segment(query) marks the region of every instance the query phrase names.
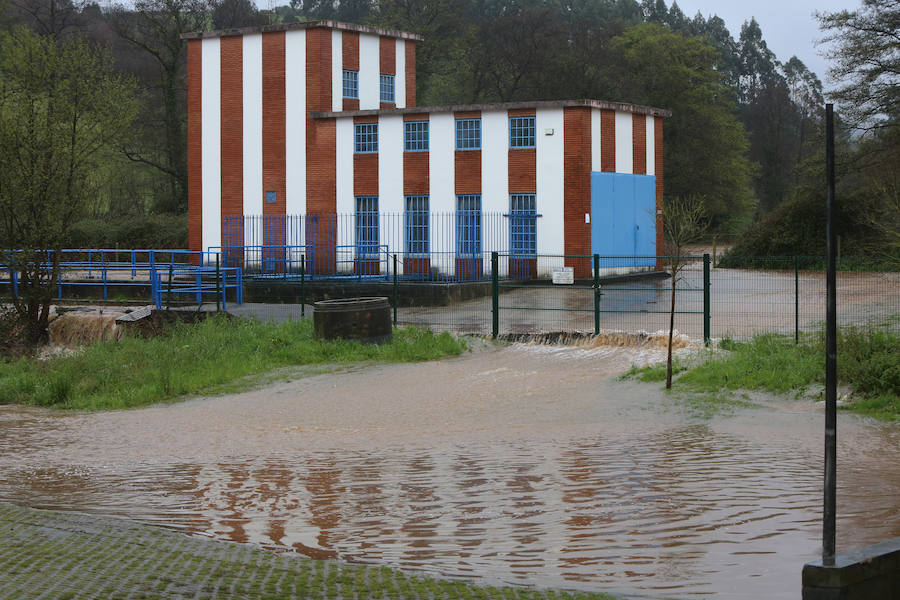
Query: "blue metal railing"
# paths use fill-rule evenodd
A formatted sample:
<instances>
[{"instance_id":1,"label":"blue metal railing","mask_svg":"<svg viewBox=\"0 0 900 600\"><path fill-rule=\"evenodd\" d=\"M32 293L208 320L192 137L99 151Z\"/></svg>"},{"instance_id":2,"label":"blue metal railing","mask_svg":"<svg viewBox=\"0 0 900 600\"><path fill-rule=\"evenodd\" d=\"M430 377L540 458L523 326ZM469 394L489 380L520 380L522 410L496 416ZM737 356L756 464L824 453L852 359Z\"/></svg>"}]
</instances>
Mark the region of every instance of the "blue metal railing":
<instances>
[{"instance_id":1,"label":"blue metal railing","mask_svg":"<svg viewBox=\"0 0 900 600\"><path fill-rule=\"evenodd\" d=\"M58 276L55 282L58 300L64 297L64 289L83 287L102 287L102 299L108 300L111 287L147 287L151 302L160 307L164 293L181 294L188 293L193 295L198 303L202 303L204 295L212 294L224 303L227 290L234 290L233 295L237 303L242 303L242 289L243 279L240 267L219 264L218 270L214 265L222 258L217 252L205 252L180 249L64 249L60 251ZM12 294L17 297L22 280L16 266L32 268L38 262L40 268L49 271L53 267L54 251L42 251L25 264L22 256L12 257L12 251L6 251L6 262L0 264L0 285L10 285Z\"/></svg>"}]
</instances>

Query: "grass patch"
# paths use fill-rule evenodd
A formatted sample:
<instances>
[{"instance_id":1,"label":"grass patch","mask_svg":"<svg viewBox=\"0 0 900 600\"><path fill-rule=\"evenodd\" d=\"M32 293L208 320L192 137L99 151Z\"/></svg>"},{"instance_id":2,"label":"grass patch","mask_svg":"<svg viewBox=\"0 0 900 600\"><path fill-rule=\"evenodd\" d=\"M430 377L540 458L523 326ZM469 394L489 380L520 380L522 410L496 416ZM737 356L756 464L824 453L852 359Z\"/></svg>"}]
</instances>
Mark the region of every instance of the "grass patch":
<instances>
[{"instance_id":1,"label":"grass patch","mask_svg":"<svg viewBox=\"0 0 900 600\"><path fill-rule=\"evenodd\" d=\"M215 317L196 324L178 324L173 326L170 336L150 338L127 337L120 341L95 343L75 354L42 361L24 358L0 365L0 404L23 404L82 410L118 409L136 407L232 386L240 388L240 379L271 372L281 367L313 365L337 365L370 361L399 362L422 361L461 354L465 343L446 333L436 334L427 329L410 328L396 329L392 343L374 345L342 340L328 342L315 339L311 319L278 324Z\"/></svg>"},{"instance_id":2,"label":"grass patch","mask_svg":"<svg viewBox=\"0 0 900 600\"><path fill-rule=\"evenodd\" d=\"M742 389L778 393L801 392L812 384L824 384L824 333L808 336L796 345L792 337L772 334L758 335L746 342L723 340L719 352L710 353L706 360L687 368L679 363L675 369L681 375L673 382L673 389L698 394L711 394L725 400L728 396L722 393ZM853 387L855 399L841 408L889 421L900 421L900 332L872 327L849 327L840 329L838 340L838 380ZM625 376L642 381L665 381L665 364L630 370Z\"/></svg>"}]
</instances>

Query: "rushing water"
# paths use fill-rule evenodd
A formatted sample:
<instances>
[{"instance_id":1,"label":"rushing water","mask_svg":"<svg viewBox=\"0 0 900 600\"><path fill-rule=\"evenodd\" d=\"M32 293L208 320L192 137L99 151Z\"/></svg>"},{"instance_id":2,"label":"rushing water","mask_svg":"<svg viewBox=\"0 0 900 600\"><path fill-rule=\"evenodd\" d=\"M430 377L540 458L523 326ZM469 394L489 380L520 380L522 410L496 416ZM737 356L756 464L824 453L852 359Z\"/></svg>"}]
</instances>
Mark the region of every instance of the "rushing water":
<instances>
[{"instance_id":1,"label":"rushing water","mask_svg":"<svg viewBox=\"0 0 900 600\"><path fill-rule=\"evenodd\" d=\"M33 506L120 515L221 538L295 550L307 556L377 563L490 581L607 591L631 597L797 598L801 566L819 553L823 432L821 409L809 400L762 399L756 408L738 407L709 417L683 399L668 397L652 386L614 381L609 375L662 355L659 349L516 346L437 363L372 367L281 382L259 391L132 411L87 415L65 415L11 407L0 410L0 498ZM842 414L839 423L839 551L900 534L900 428Z\"/></svg>"}]
</instances>

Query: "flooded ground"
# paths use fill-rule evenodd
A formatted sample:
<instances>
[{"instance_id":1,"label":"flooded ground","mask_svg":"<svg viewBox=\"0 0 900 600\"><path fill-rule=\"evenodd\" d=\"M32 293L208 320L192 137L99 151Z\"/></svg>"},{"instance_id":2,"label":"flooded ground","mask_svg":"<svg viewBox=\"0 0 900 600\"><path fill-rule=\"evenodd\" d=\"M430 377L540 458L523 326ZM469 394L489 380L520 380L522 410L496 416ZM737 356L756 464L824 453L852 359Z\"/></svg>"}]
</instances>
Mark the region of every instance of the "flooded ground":
<instances>
[{"instance_id":1,"label":"flooded ground","mask_svg":"<svg viewBox=\"0 0 900 600\"><path fill-rule=\"evenodd\" d=\"M737 407L709 416L651 386L615 380L628 366L662 358L661 348L590 348L514 345L435 363L356 367L341 372L280 381L263 390L131 411L71 416L17 407L0 407L0 498L37 507L111 514L174 527L202 535L293 550L305 555L391 565L489 581L605 591L635 598L799 598L801 566L819 553L823 431L821 407L807 400L761 398L755 407ZM838 551L900 535L900 428L840 414Z\"/></svg>"}]
</instances>

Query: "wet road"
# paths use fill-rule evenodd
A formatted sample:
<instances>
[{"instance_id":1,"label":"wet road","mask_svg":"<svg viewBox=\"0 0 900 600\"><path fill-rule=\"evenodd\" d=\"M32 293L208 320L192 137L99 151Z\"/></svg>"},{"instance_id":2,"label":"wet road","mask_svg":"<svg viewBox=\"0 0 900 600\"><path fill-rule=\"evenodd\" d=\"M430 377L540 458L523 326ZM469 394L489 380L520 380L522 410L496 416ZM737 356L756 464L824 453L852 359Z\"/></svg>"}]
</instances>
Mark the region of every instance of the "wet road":
<instances>
[{"instance_id":1,"label":"wet road","mask_svg":"<svg viewBox=\"0 0 900 600\"><path fill-rule=\"evenodd\" d=\"M333 557L513 583L606 591L631 598L799 598L801 564L817 557L820 540L822 409L807 400L761 398L756 408L734 408L709 417L647 385L616 381L611 375L662 356L661 348L582 348L514 345L437 363L377 366L281 382L263 390L140 410L89 415L66 415L13 407L0 407L0 499L41 507L119 515L221 538L292 549L312 557ZM839 551L900 534L900 427L839 415Z\"/></svg>"}]
</instances>

